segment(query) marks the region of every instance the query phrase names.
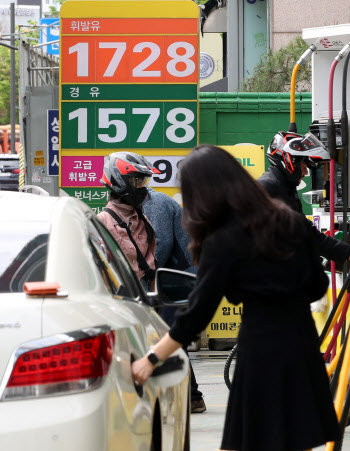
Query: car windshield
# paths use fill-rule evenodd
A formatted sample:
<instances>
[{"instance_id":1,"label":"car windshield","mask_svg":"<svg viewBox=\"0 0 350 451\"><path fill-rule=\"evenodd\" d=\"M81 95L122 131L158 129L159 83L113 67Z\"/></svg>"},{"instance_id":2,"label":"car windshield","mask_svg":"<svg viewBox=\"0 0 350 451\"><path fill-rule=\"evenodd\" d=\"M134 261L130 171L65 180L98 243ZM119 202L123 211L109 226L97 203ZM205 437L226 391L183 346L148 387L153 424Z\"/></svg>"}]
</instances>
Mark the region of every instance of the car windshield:
<instances>
[{"instance_id":1,"label":"car windshield","mask_svg":"<svg viewBox=\"0 0 350 451\"><path fill-rule=\"evenodd\" d=\"M0 293L13 292L23 292L23 287L25 282L34 281L44 281L45 277L49 224L45 223L31 222L26 222L17 223L5 222L0 224Z\"/></svg>"}]
</instances>

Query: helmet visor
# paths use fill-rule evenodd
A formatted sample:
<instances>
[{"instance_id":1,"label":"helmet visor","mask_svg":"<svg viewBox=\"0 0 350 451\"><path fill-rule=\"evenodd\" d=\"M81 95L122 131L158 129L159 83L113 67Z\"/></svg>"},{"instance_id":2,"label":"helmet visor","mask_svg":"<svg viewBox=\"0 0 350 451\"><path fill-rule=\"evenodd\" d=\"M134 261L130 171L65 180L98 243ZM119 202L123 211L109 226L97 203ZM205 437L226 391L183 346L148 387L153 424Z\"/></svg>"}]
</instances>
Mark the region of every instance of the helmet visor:
<instances>
[{"instance_id":1,"label":"helmet visor","mask_svg":"<svg viewBox=\"0 0 350 451\"><path fill-rule=\"evenodd\" d=\"M304 159L308 165L313 166L323 163L330 160L330 156L328 150L312 133L308 133L301 138L292 139L287 143L285 147L285 151L289 152L293 158L299 157L298 164L300 164Z\"/></svg>"},{"instance_id":2,"label":"helmet visor","mask_svg":"<svg viewBox=\"0 0 350 451\"><path fill-rule=\"evenodd\" d=\"M302 150L308 150L320 148L324 148L324 145L311 133L307 133L304 137L300 142L301 151Z\"/></svg>"},{"instance_id":3,"label":"helmet visor","mask_svg":"<svg viewBox=\"0 0 350 451\"><path fill-rule=\"evenodd\" d=\"M129 184L134 188L140 188L147 187L149 183L150 179L150 177L140 176L129 176L128 179Z\"/></svg>"}]
</instances>

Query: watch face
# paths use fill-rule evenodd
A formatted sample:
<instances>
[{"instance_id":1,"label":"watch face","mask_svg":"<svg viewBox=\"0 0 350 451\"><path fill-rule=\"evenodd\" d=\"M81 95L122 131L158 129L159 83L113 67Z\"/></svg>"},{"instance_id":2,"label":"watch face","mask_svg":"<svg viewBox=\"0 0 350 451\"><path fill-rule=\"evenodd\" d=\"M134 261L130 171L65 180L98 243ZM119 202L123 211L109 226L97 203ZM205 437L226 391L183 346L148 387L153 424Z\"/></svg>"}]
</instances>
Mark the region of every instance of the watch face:
<instances>
[{"instance_id":1,"label":"watch face","mask_svg":"<svg viewBox=\"0 0 350 451\"><path fill-rule=\"evenodd\" d=\"M147 356L150 362L154 365L155 365L159 362L159 358L157 357L155 353L151 352L147 355Z\"/></svg>"}]
</instances>

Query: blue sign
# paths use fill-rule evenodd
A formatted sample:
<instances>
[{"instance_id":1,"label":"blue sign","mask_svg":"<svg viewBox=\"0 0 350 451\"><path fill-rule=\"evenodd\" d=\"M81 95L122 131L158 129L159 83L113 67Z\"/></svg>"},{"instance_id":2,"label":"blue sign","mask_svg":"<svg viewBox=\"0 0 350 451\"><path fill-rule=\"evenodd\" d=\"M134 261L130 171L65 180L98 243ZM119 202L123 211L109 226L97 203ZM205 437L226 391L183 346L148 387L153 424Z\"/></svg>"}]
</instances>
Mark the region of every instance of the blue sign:
<instances>
[{"instance_id":1,"label":"blue sign","mask_svg":"<svg viewBox=\"0 0 350 451\"><path fill-rule=\"evenodd\" d=\"M48 142L48 175L55 176L59 175L59 109L53 109L51 110L47 110Z\"/></svg>"},{"instance_id":2,"label":"blue sign","mask_svg":"<svg viewBox=\"0 0 350 451\"><path fill-rule=\"evenodd\" d=\"M60 27L59 29L60 22L59 18L41 18L40 23L43 27L40 28L40 43L46 43L59 40L59 33ZM48 54L55 55L59 55L59 42L52 44L48 44L45 49Z\"/></svg>"}]
</instances>

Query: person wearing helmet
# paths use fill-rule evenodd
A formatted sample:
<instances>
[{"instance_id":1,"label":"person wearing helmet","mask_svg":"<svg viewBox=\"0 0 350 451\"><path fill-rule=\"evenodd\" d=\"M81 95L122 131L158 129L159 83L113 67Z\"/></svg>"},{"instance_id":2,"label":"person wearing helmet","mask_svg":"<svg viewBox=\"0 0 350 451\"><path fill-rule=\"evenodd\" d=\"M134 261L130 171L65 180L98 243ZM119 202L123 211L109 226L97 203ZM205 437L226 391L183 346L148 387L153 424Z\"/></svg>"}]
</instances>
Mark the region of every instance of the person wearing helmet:
<instances>
[{"instance_id":1,"label":"person wearing helmet","mask_svg":"<svg viewBox=\"0 0 350 451\"><path fill-rule=\"evenodd\" d=\"M114 152L105 159L101 183L110 190L109 201L104 209L97 217L104 223L118 242L139 279L144 282L144 286L153 286L155 274L155 255L156 243L154 230L149 222L142 212L141 205L148 193L147 186L151 176L158 171L144 157L131 152Z\"/></svg>"},{"instance_id":2,"label":"person wearing helmet","mask_svg":"<svg viewBox=\"0 0 350 451\"><path fill-rule=\"evenodd\" d=\"M308 172L308 168L316 167L330 160L330 156L325 146L311 133L303 135L295 133L281 131L276 134L270 143L266 155L271 165L267 171L257 180L265 189L272 198L278 198L284 202L295 211L302 213L302 205L297 192L297 187L300 183L302 179ZM333 260L338 263L343 264L350 254L350 246L344 242L333 238L322 233L308 220L305 218L305 225L310 228L315 235L319 245L321 255L329 260Z\"/></svg>"}]
</instances>

